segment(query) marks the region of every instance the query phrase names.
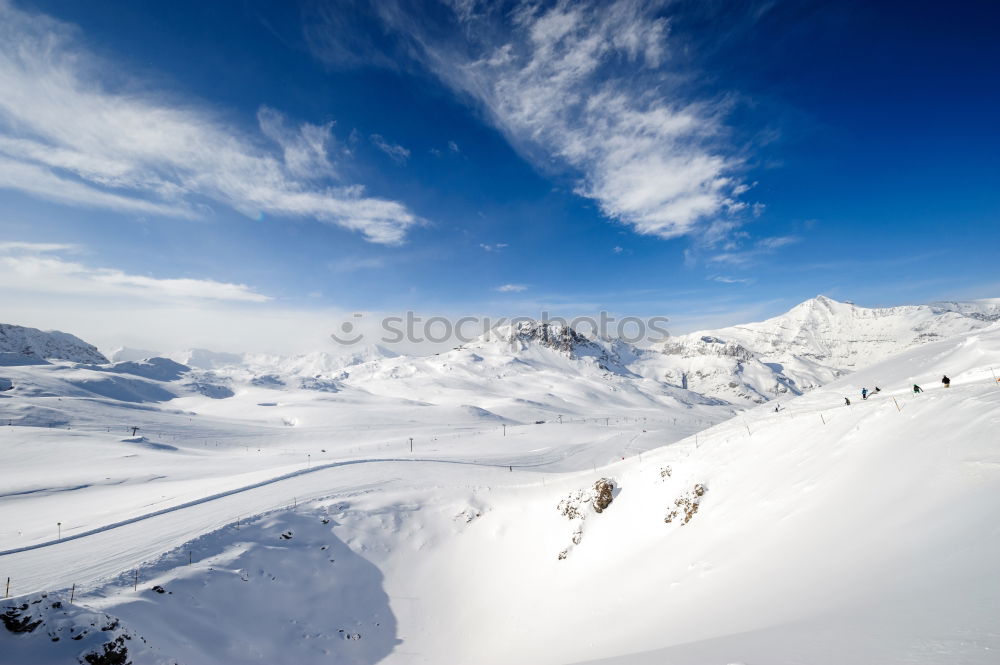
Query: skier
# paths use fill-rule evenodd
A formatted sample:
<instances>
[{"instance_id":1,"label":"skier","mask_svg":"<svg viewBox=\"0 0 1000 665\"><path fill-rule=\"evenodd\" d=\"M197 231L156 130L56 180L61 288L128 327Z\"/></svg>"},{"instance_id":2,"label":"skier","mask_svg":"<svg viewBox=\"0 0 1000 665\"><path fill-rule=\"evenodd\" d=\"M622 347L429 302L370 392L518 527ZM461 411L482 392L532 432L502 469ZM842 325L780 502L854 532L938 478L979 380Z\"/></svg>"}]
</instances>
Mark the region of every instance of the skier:
<instances>
[{"instance_id":1,"label":"skier","mask_svg":"<svg viewBox=\"0 0 1000 665\"><path fill-rule=\"evenodd\" d=\"M880 392L882 390L877 386L876 386L872 394L876 394Z\"/></svg>"},{"instance_id":2,"label":"skier","mask_svg":"<svg viewBox=\"0 0 1000 665\"><path fill-rule=\"evenodd\" d=\"M915 384L913 386L913 392L914 394L918 393L923 392L922 388L919 385Z\"/></svg>"},{"instance_id":3,"label":"skier","mask_svg":"<svg viewBox=\"0 0 1000 665\"><path fill-rule=\"evenodd\" d=\"M845 405L850 406L851 404L849 398L845 397Z\"/></svg>"},{"instance_id":4,"label":"skier","mask_svg":"<svg viewBox=\"0 0 1000 665\"><path fill-rule=\"evenodd\" d=\"M868 396L868 392L867 388L863 388L861 392L863 400L866 400Z\"/></svg>"},{"instance_id":5,"label":"skier","mask_svg":"<svg viewBox=\"0 0 1000 665\"><path fill-rule=\"evenodd\" d=\"M942 383L943 383L945 388L951 387L950 386L950 379L945 374L942 379Z\"/></svg>"}]
</instances>

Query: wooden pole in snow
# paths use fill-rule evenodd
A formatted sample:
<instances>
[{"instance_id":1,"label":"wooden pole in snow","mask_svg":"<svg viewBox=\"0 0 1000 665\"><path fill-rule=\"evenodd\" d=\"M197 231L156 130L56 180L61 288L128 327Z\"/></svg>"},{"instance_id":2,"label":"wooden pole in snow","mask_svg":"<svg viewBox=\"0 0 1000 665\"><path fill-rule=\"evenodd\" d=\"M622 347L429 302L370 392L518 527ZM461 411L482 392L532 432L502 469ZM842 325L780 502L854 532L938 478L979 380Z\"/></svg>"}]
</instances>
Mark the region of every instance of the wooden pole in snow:
<instances>
[{"instance_id":1,"label":"wooden pole in snow","mask_svg":"<svg viewBox=\"0 0 1000 665\"><path fill-rule=\"evenodd\" d=\"M893 395L893 400L898 412L901 412L901 408L898 403L895 397Z\"/></svg>"}]
</instances>

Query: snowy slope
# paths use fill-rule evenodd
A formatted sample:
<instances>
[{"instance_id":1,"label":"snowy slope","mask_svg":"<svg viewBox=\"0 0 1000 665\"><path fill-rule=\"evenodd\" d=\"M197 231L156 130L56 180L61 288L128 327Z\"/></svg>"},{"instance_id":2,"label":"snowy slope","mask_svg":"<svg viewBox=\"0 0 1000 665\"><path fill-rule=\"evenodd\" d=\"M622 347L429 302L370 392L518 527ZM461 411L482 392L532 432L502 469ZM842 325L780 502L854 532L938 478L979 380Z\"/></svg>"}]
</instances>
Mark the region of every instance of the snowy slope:
<instances>
[{"instance_id":1,"label":"snowy slope","mask_svg":"<svg viewBox=\"0 0 1000 665\"><path fill-rule=\"evenodd\" d=\"M37 329L8 324L0 324L0 354L15 354L37 359L57 359L85 363L107 363L108 361L95 347L72 335L58 331L42 331Z\"/></svg>"},{"instance_id":2,"label":"snowy slope","mask_svg":"<svg viewBox=\"0 0 1000 665\"><path fill-rule=\"evenodd\" d=\"M735 401L746 400L758 402L786 395L800 394L857 369L879 361L908 348L968 331L980 329L990 324L988 302L953 304L952 308L920 305L870 309L820 296L800 304L784 314L764 321L674 337L660 347L665 357L649 363L651 368L670 380L701 393Z\"/></svg>"},{"instance_id":3,"label":"snowy slope","mask_svg":"<svg viewBox=\"0 0 1000 665\"><path fill-rule=\"evenodd\" d=\"M995 664L1000 584L993 570L1000 555L1000 439L1000 387L992 374L1000 365L1000 327L992 327L915 347L773 408L769 403L678 441L671 424L627 407L609 422L486 425L481 413L446 407L457 383L426 392L440 401L428 407L351 387L330 395L243 385L232 399L212 400L193 394L170 401L181 409L144 411L157 423L144 441L94 429L0 428L2 461L17 480L0 498L0 574L11 574L15 598L0 607L19 607L44 590L65 602L71 583L78 589L66 622L106 613L134 638L133 662L234 663L642 663ZM532 343L517 349L511 361L485 343L420 362L392 359L382 383L407 382L406 371L464 373L471 352L491 372L510 371L516 387L544 397L547 373L563 362L581 386L618 376L594 356ZM34 663L61 662L95 645L52 643L49 622L24 635L0 630L0 663L29 652ZM876 384L883 392L846 408L842 397ZM611 504L594 509L600 478L612 479ZM64 412L115 404L62 398ZM274 423L274 410L302 419L294 428ZM620 407L597 392L594 404L612 413ZM418 435L414 454L399 444L410 431ZM277 395L274 406L256 406L266 394ZM945 372L954 380L948 390L937 383ZM50 532L61 519L64 540ZM927 391L912 395L914 381Z\"/></svg>"}]
</instances>

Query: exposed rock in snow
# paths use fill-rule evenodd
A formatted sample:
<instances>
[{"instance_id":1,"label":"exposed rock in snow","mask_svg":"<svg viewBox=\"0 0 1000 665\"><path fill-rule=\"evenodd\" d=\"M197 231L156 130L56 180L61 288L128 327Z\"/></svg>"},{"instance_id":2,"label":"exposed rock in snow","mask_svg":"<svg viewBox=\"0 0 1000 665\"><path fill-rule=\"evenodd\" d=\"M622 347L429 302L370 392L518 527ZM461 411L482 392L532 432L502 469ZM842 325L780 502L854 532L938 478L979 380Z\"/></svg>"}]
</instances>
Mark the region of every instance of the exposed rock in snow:
<instances>
[{"instance_id":1,"label":"exposed rock in snow","mask_svg":"<svg viewBox=\"0 0 1000 665\"><path fill-rule=\"evenodd\" d=\"M167 663L166 659L157 658L147 645L146 640L123 626L120 620L102 612L91 610L69 603L66 594L53 595L42 593L5 601L0 606L1 629L17 638L4 640L3 662L18 663L81 663L98 665Z\"/></svg>"},{"instance_id":2,"label":"exposed rock in snow","mask_svg":"<svg viewBox=\"0 0 1000 665\"><path fill-rule=\"evenodd\" d=\"M0 324L0 352L7 352L40 359L56 359L82 363L90 363L107 364L108 360L96 347L70 334L58 331L42 331L38 329L8 324Z\"/></svg>"}]
</instances>

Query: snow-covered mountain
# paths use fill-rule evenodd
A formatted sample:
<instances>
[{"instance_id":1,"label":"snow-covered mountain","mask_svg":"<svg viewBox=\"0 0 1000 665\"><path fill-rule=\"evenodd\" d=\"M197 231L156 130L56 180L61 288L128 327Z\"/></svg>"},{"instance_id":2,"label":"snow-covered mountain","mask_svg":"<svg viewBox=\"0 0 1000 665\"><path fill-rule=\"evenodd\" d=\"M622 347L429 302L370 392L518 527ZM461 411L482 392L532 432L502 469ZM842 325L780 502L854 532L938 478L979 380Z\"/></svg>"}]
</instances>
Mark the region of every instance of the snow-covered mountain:
<instances>
[{"instance_id":1,"label":"snow-covered mountain","mask_svg":"<svg viewBox=\"0 0 1000 665\"><path fill-rule=\"evenodd\" d=\"M54 359L85 363L109 363L108 359L94 346L70 334L58 331L43 331L38 329L8 324L0 324L0 353L14 354L37 359Z\"/></svg>"},{"instance_id":2,"label":"snow-covered mountain","mask_svg":"<svg viewBox=\"0 0 1000 665\"><path fill-rule=\"evenodd\" d=\"M697 421L713 421L749 404L800 394L906 348L990 325L997 300L871 309L819 296L769 320L675 337L655 349L639 349L619 340L591 339L563 325L524 321L499 328L468 344L431 356L402 356L376 345L334 353L323 351L294 356L228 353L198 349L166 354L168 358L138 360L144 351L120 348L114 355L120 362L85 380L77 369L66 389L76 394L82 388L107 397L122 396L133 402L151 394L158 402L194 393L224 400L245 391L266 402L301 391L375 396L385 399L482 410L493 417L532 421L587 414L597 404L612 408L702 410ZM108 362L93 347L70 335L6 326L6 349L28 350L36 357L62 358L91 365ZM4 376L29 390L32 374L16 376ZM60 387L46 384L41 390L58 393ZM57 367L45 376L64 376Z\"/></svg>"},{"instance_id":3,"label":"snow-covered mountain","mask_svg":"<svg viewBox=\"0 0 1000 665\"><path fill-rule=\"evenodd\" d=\"M819 296L800 304L784 314L764 321L693 333L672 338L659 347L665 357L647 361L647 372L661 373L666 379L698 392L734 401L748 400L755 402L802 393L862 367L873 364L905 349L991 325L988 303L951 303L951 307L918 305L883 308L867 308Z\"/></svg>"},{"instance_id":4,"label":"snow-covered mountain","mask_svg":"<svg viewBox=\"0 0 1000 665\"><path fill-rule=\"evenodd\" d=\"M992 298L967 301L947 301L932 303L930 306L936 309L946 311L957 312L973 318L977 318L986 321L996 321L1000 320L1000 298Z\"/></svg>"},{"instance_id":5,"label":"snow-covered mountain","mask_svg":"<svg viewBox=\"0 0 1000 665\"><path fill-rule=\"evenodd\" d=\"M163 355L158 352L152 350L121 346L114 348L108 356L111 362L115 363L120 362L139 361Z\"/></svg>"}]
</instances>

